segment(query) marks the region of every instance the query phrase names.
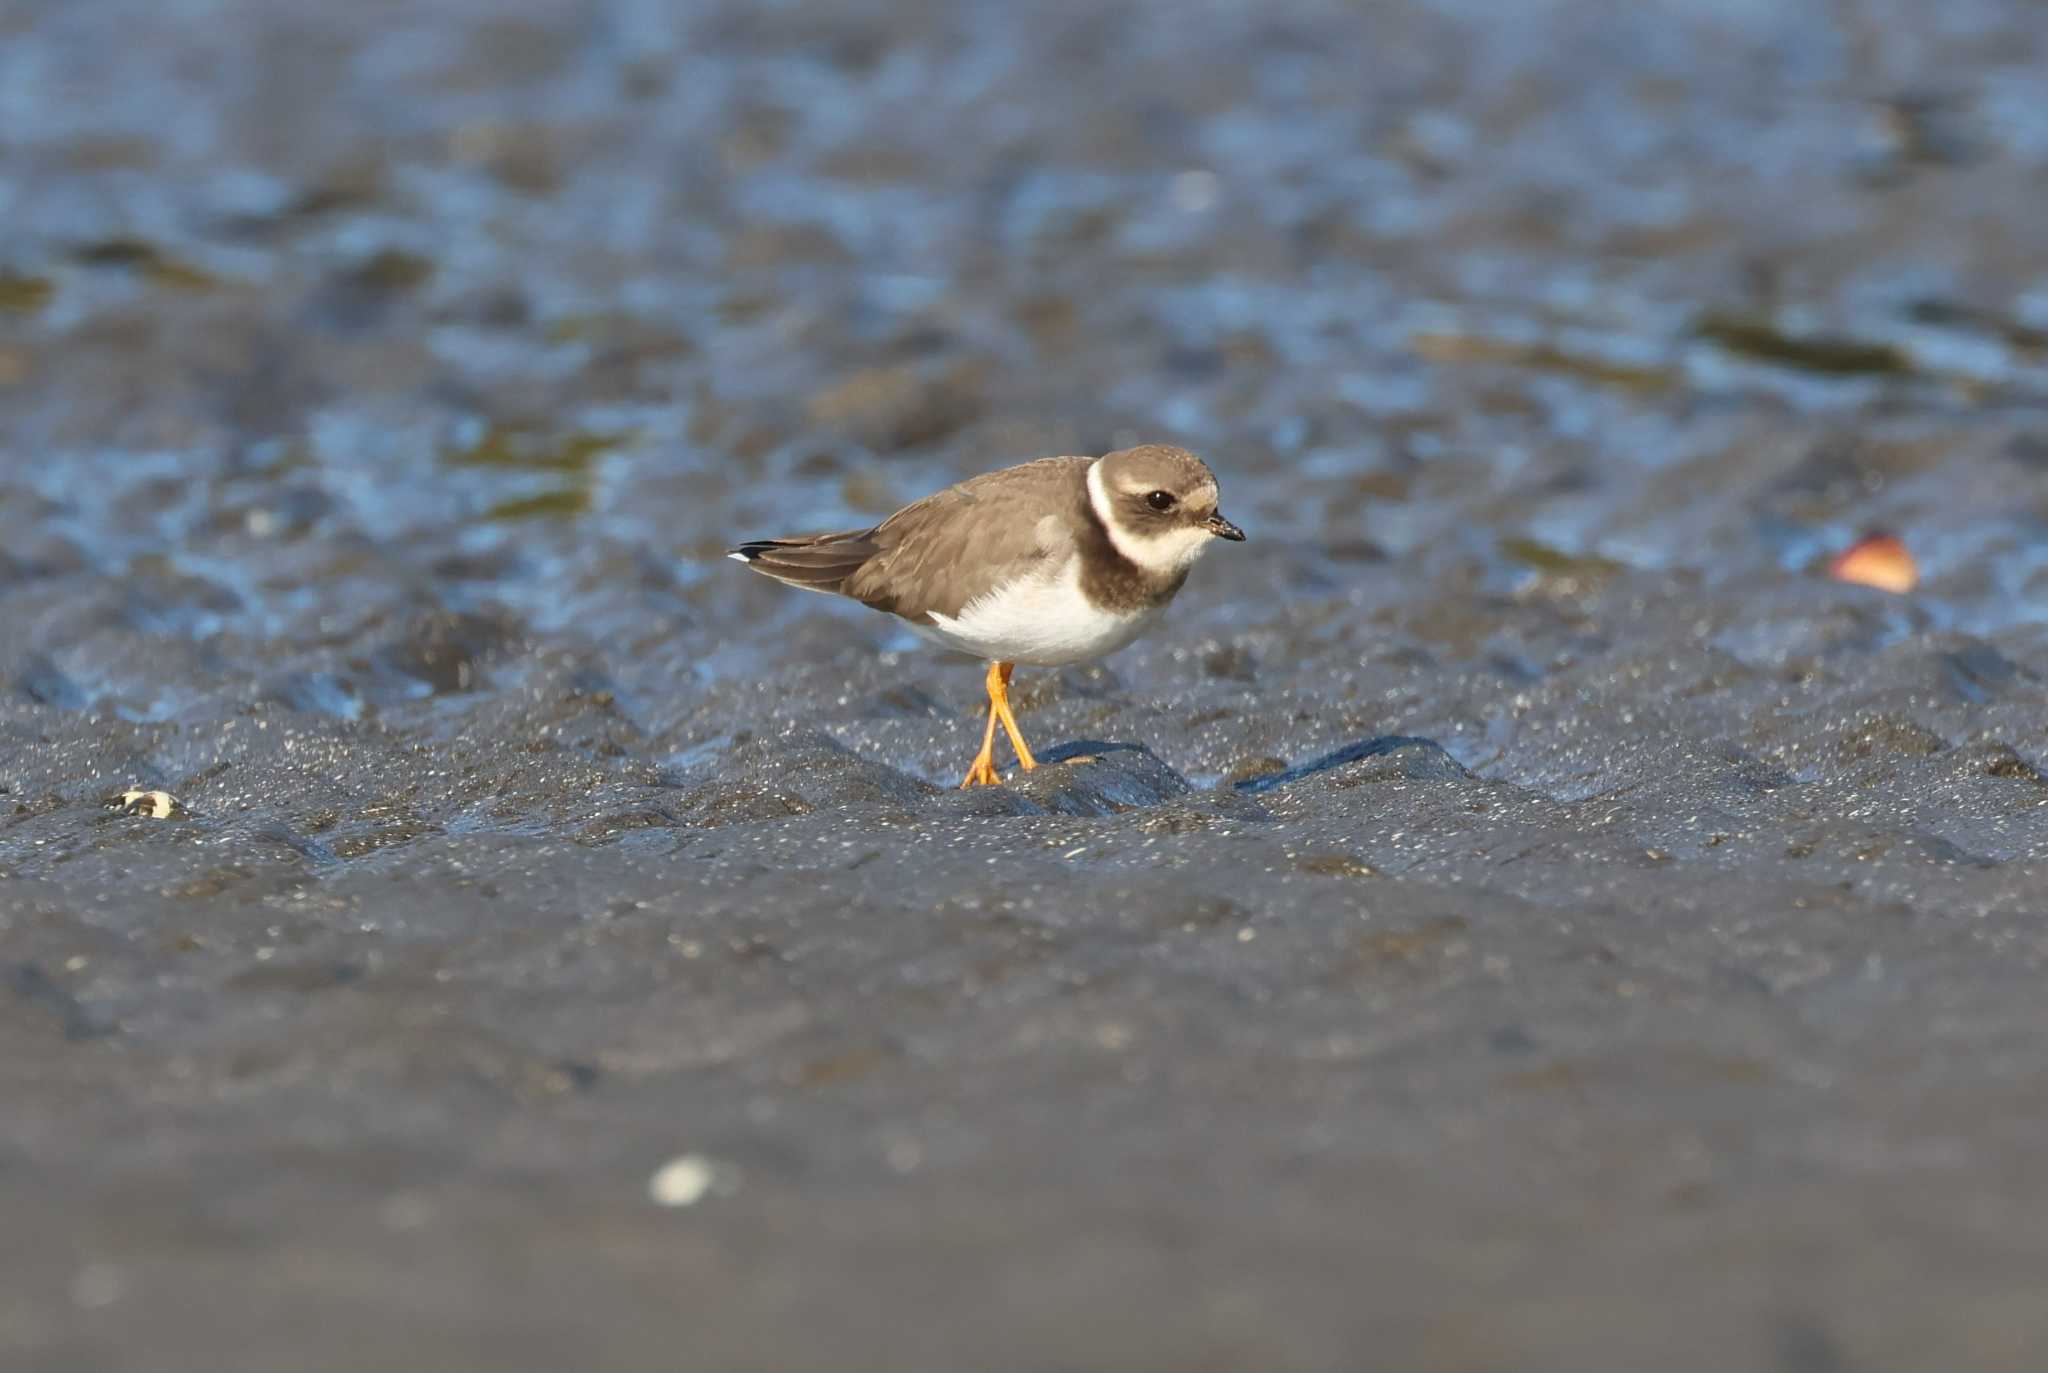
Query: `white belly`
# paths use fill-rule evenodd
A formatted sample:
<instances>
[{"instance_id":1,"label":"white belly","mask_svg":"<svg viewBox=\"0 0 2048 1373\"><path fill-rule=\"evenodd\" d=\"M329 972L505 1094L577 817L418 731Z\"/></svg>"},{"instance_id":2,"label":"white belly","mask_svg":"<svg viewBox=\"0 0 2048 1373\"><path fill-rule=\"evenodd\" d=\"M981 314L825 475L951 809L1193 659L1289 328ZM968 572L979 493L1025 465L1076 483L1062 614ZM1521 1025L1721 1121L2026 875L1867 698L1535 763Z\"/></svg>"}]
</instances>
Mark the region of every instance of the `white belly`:
<instances>
[{"instance_id":1,"label":"white belly","mask_svg":"<svg viewBox=\"0 0 2048 1373\"><path fill-rule=\"evenodd\" d=\"M1072 560L1058 576L1020 579L972 601L955 617L933 616L931 625L911 624L912 629L930 641L987 660L1042 666L1057 666L1092 660L1127 645L1159 620L1164 604L1121 615L1096 608L1079 590L1079 560Z\"/></svg>"}]
</instances>

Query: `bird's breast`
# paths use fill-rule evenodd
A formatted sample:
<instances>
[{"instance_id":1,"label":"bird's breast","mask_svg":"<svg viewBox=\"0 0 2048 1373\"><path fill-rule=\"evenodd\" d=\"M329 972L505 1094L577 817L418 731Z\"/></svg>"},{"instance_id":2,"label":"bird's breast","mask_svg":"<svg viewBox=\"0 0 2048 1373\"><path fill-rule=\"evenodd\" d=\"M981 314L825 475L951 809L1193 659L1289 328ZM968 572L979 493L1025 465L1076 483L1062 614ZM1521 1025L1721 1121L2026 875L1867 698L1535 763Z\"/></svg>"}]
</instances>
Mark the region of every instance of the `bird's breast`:
<instances>
[{"instance_id":1,"label":"bird's breast","mask_svg":"<svg viewBox=\"0 0 2048 1373\"><path fill-rule=\"evenodd\" d=\"M987 659L1043 666L1056 666L1091 660L1121 648L1151 627L1164 611L1164 602L1132 609L1113 609L1100 606L1082 591L1078 560L1071 560L1055 574L1019 577L969 602L954 616L931 615L931 624L912 626L921 634L948 647Z\"/></svg>"}]
</instances>

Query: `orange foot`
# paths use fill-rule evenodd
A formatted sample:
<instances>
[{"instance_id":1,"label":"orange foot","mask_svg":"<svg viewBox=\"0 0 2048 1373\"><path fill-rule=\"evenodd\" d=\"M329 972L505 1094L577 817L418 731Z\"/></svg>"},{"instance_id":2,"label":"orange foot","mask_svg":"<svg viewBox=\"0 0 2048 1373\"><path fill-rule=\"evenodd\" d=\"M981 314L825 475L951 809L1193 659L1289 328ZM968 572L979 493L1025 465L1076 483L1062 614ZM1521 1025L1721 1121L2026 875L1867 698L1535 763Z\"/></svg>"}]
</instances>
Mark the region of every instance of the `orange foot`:
<instances>
[{"instance_id":1,"label":"orange foot","mask_svg":"<svg viewBox=\"0 0 2048 1373\"><path fill-rule=\"evenodd\" d=\"M978 786L991 786L1001 784L1004 780L994 766L991 758L987 756L977 756L960 786L963 790Z\"/></svg>"}]
</instances>

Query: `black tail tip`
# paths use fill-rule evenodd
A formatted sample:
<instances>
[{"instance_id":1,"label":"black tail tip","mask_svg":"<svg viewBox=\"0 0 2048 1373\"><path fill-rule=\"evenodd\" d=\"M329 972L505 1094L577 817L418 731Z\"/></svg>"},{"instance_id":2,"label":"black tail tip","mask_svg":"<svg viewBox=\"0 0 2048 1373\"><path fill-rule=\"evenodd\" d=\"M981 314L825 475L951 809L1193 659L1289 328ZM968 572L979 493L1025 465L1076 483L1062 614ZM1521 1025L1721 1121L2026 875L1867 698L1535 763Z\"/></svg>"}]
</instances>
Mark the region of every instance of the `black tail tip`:
<instances>
[{"instance_id":1,"label":"black tail tip","mask_svg":"<svg viewBox=\"0 0 2048 1373\"><path fill-rule=\"evenodd\" d=\"M725 556L744 563L752 563L758 560L772 545L766 542L748 542L727 550Z\"/></svg>"}]
</instances>

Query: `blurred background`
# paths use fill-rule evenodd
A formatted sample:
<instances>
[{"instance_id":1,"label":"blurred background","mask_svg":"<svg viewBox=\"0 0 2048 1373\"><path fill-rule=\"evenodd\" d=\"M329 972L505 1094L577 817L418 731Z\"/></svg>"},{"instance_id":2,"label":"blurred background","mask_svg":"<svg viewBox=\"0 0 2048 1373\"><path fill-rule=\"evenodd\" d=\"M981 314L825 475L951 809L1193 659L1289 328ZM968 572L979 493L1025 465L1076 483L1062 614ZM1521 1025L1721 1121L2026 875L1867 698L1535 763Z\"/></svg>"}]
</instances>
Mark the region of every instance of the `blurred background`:
<instances>
[{"instance_id":1,"label":"blurred background","mask_svg":"<svg viewBox=\"0 0 2048 1373\"><path fill-rule=\"evenodd\" d=\"M1970 615L2011 614L2036 565L1979 516L2033 460L2048 323L2041 220L2048 151L2035 6L1582 4L1200 5L493 3L96 3L11 6L0 74L5 144L0 536L20 624L57 612L72 624L33 636L78 693L153 718L240 677L193 664L169 687L133 641L81 621L76 574L106 574L112 619L150 603L151 658L214 632L291 641L307 663L318 619L492 603L544 632L575 624L661 654L684 626L816 611L698 561L744 533L860 522L958 476L1046 452L1100 452L1143 435L1209 455L1253 527L1299 551L1291 579L1419 552L1507 579L1543 570L1497 541L1713 575L1806 565L1864 521L1914 525L1932 574L1978 562ZM342 690L349 708L405 688L373 674Z\"/></svg>"},{"instance_id":2,"label":"blurred background","mask_svg":"<svg viewBox=\"0 0 2048 1373\"><path fill-rule=\"evenodd\" d=\"M0 1358L22 1368L360 1367L366 1350L433 1366L1081 1367L1334 1367L1374 1331L1412 1367L1624 1367L1687 1329L1704 1367L1894 1368L1967 1345L1973 1368L2040 1352L2038 1166L2024 1160L2043 1068L2022 971L2031 959L2048 566L2048 9L2026 0L1855 0L669 3L665 0L16 0L0 9L0 889L11 994L0 998L0 1174L17 1238L0 1266ZM1206 456L1250 542L1210 556L1161 635L1107 664L1019 681L1049 738L1143 741L1161 766L973 812L944 792L968 757L978 679L867 612L784 591L717 558L740 537L862 524L975 471L1144 440ZM1396 786L1283 803L1296 768L1395 734L1438 750ZM1841 923L1704 945L1655 922L1689 901ZM1911 597L1830 583L1830 559L1877 531L1904 541ZM1078 926L916 923L984 888L975 911L1037 889ZM1530 990L1480 963L1487 910L1504 916L1557 981ZM1363 920L1367 993L1294 1002ZM125 786L169 790L190 813L168 825L99 809ZM1666 1033L1696 1058L1543 1058ZM1851 993L1881 939L1916 991ZM1080 915L1107 890L1160 924L1097 928ZM1697 1023L1621 1006L1663 976ZM2011 1132L1935 1129L1923 1090ZM1676 1272L1697 1300L1660 1313L1649 1274ZM1411 864L1439 886L1343 888ZM1874 1189L1938 1209L1870 1220ZM1298 947L1248 937L1297 913Z\"/></svg>"}]
</instances>

